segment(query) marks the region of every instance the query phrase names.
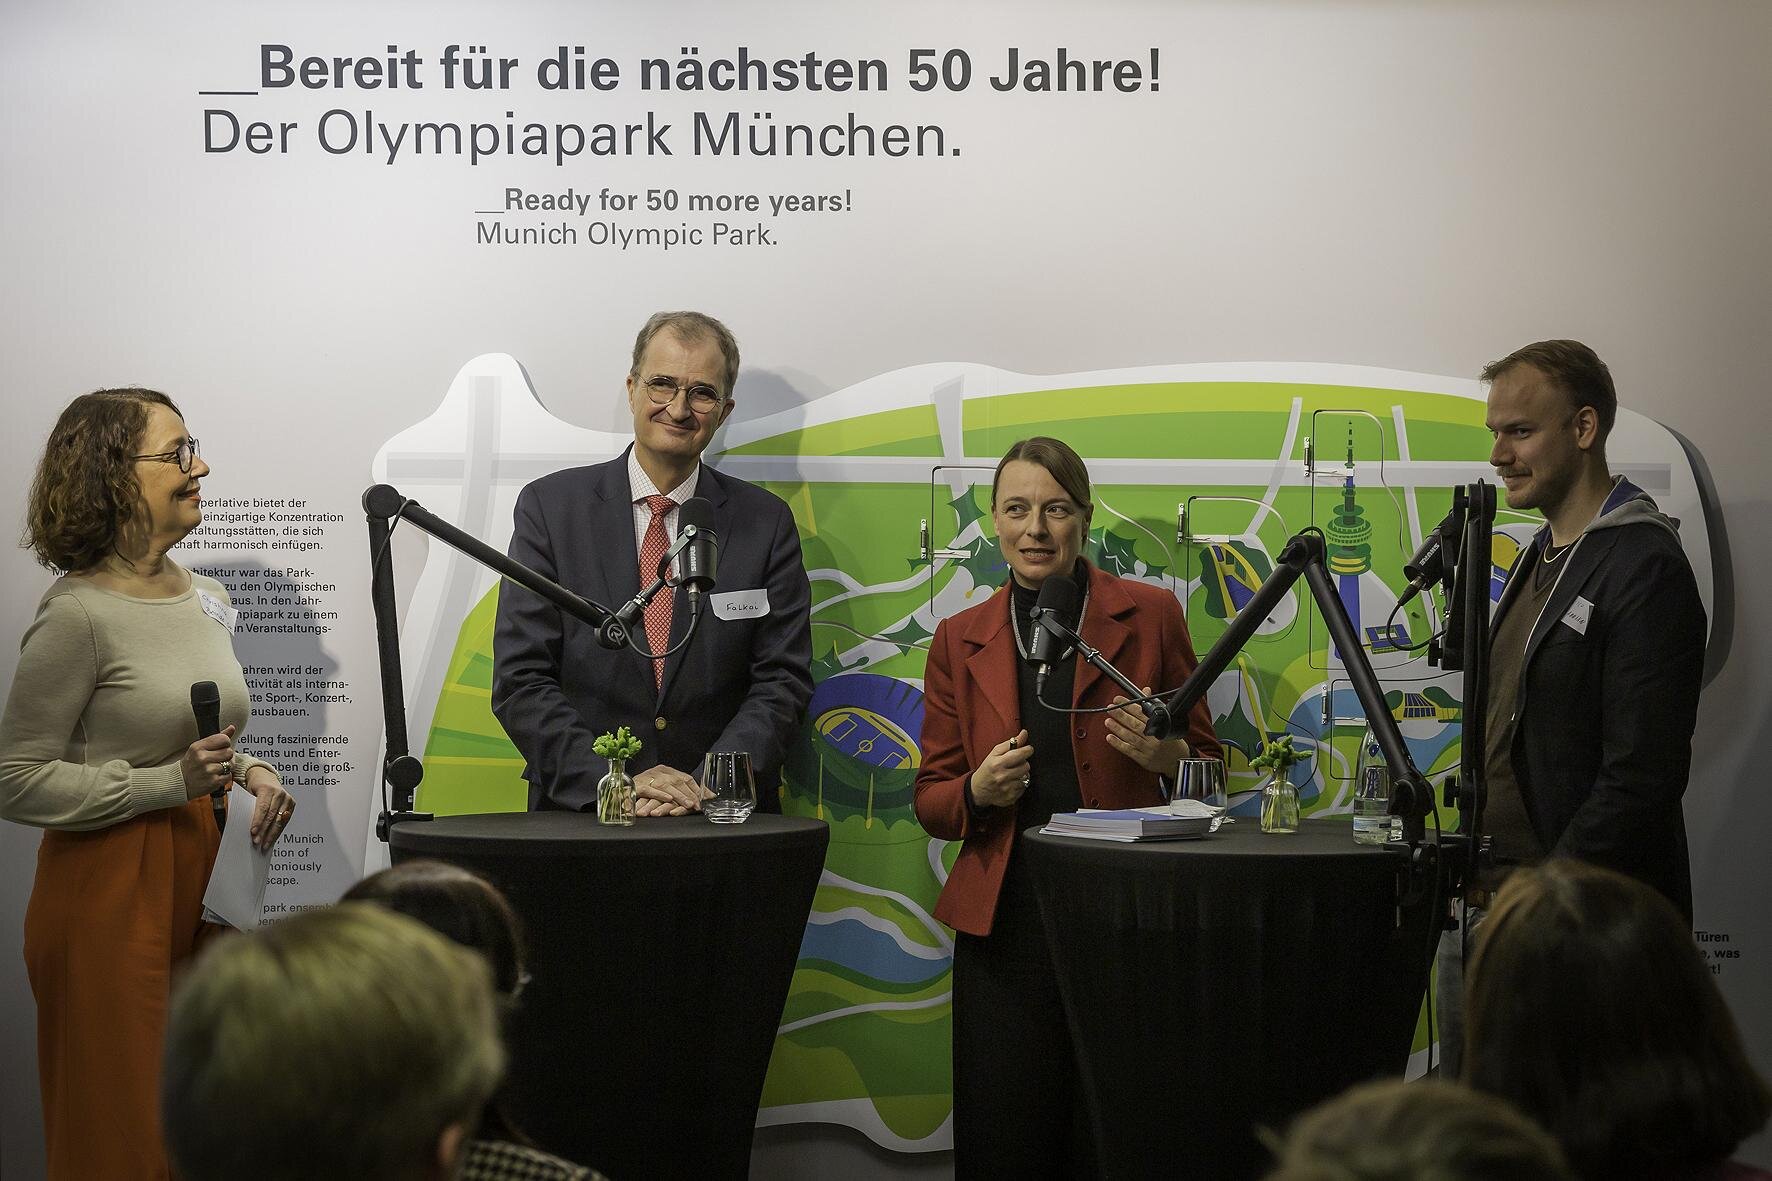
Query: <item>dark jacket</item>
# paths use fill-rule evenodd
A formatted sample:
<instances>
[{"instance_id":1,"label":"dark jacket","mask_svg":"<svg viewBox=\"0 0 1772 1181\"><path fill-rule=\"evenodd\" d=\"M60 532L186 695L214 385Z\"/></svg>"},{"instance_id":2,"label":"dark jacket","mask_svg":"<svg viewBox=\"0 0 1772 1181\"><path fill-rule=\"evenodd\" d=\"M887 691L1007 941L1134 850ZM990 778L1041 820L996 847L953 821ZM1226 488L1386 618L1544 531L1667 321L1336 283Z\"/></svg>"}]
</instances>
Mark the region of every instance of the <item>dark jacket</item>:
<instances>
[{"instance_id":1,"label":"dark jacket","mask_svg":"<svg viewBox=\"0 0 1772 1181\"><path fill-rule=\"evenodd\" d=\"M659 691L649 662L629 648L613 652L597 645L591 629L566 616L546 600L506 581L500 588L494 644L493 711L526 761L530 808L591 810L606 763L591 750L596 737L626 724L644 743L630 774L661 763L699 776L703 757L710 750L750 752L761 810L780 811L777 787L786 749L811 695L810 590L793 517L783 500L761 488L702 465L695 494L712 502L719 549L716 589L704 599L696 635L686 649L669 659ZM525 486L516 502L510 556L567 588L608 607L620 606L641 589L625 453L609 463L557 472ZM767 589L768 614L721 619L713 607L726 592L757 588ZM685 593L678 590L670 643L681 641L689 624Z\"/></svg>"},{"instance_id":2,"label":"dark jacket","mask_svg":"<svg viewBox=\"0 0 1772 1181\"><path fill-rule=\"evenodd\" d=\"M1681 802L1687 783L1707 631L1705 611L1673 521L1658 512L1651 497L1620 477L1600 512L1567 553L1547 604L1529 634L1511 756L1525 806L1542 846L1554 856L1568 856L1619 870L1660 890L1690 920L1692 907L1688 855ZM1548 526L1518 556L1496 611L1496 623L1506 615L1549 544Z\"/></svg>"}]
</instances>

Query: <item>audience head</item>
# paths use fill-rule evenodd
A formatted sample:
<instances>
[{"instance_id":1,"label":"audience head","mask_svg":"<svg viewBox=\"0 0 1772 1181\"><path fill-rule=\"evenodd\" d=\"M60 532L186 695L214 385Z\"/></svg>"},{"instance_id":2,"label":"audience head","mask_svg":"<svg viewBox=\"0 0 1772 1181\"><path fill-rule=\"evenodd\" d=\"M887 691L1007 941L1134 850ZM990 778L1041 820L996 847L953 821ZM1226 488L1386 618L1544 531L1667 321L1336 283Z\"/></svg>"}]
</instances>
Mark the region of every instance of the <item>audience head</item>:
<instances>
[{"instance_id":1,"label":"audience head","mask_svg":"<svg viewBox=\"0 0 1772 1181\"><path fill-rule=\"evenodd\" d=\"M513 999L525 980L525 953L519 921L503 895L490 882L466 869L439 861L419 858L367 876L344 894L344 901L370 902L413 918L458 944L481 954L487 962L499 995Z\"/></svg>"},{"instance_id":2,"label":"audience head","mask_svg":"<svg viewBox=\"0 0 1772 1181\"><path fill-rule=\"evenodd\" d=\"M1275 1148L1277 1164L1268 1181L1571 1181L1555 1140L1504 1102L1445 1081L1431 1080L1410 1083L1394 1080L1358 1086L1299 1117Z\"/></svg>"},{"instance_id":3,"label":"audience head","mask_svg":"<svg viewBox=\"0 0 1772 1181\"><path fill-rule=\"evenodd\" d=\"M167 1144L177 1174L189 1181L219 1181L296 1167L304 1176L399 1180L450 1176L460 1147L504 1068L492 990L484 961L413 920L373 906L348 903L301 914L250 934L225 936L207 949L175 989L167 1032L162 1107Z\"/></svg>"},{"instance_id":4,"label":"audience head","mask_svg":"<svg viewBox=\"0 0 1772 1181\"><path fill-rule=\"evenodd\" d=\"M1564 858L1512 873L1477 935L1466 991L1465 1081L1477 1089L1505 1098L1556 1136L1577 1172L1586 1177L1671 1174L1721 1162L1767 1121L1772 1093L1748 1061L1734 1021L1683 920L1666 899L1649 887L1611 871Z\"/></svg>"}]
</instances>

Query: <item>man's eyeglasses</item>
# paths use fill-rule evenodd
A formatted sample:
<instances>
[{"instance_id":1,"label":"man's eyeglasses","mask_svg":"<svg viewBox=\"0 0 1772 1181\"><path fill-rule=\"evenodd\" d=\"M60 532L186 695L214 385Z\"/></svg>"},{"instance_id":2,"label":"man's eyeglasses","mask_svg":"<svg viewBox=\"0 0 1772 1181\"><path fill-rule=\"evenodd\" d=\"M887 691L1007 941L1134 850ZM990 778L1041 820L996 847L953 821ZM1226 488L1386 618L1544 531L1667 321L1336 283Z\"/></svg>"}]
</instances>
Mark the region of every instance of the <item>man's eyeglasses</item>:
<instances>
[{"instance_id":1,"label":"man's eyeglasses","mask_svg":"<svg viewBox=\"0 0 1772 1181\"><path fill-rule=\"evenodd\" d=\"M176 463L182 473L189 474L195 460L200 457L200 443L195 437L188 437L174 450L162 453L135 455L130 457L134 460L145 460Z\"/></svg>"},{"instance_id":2,"label":"man's eyeglasses","mask_svg":"<svg viewBox=\"0 0 1772 1181\"><path fill-rule=\"evenodd\" d=\"M685 394L691 409L699 414L710 413L721 405L723 397L717 389L704 383L697 383L686 386L681 385L673 378L661 375L652 377L643 383L648 397L653 404L662 406L670 404L679 393Z\"/></svg>"}]
</instances>

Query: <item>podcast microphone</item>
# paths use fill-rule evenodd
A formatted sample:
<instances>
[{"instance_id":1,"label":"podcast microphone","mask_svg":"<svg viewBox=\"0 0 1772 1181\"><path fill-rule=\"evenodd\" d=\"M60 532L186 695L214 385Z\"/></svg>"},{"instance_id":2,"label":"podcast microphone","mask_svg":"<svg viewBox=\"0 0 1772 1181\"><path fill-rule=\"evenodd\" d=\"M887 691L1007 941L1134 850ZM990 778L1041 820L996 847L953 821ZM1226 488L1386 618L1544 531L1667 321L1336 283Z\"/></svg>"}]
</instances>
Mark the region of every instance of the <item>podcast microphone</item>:
<instances>
[{"instance_id":1,"label":"podcast microphone","mask_svg":"<svg viewBox=\"0 0 1772 1181\"><path fill-rule=\"evenodd\" d=\"M1405 592L1398 601L1398 608L1407 603L1426 588L1440 581L1446 575L1447 539L1455 535L1459 527L1460 510L1455 507L1425 537L1415 553L1402 569L1409 581Z\"/></svg>"},{"instance_id":2,"label":"podcast microphone","mask_svg":"<svg viewBox=\"0 0 1772 1181\"><path fill-rule=\"evenodd\" d=\"M199 738L211 736L222 731L219 716L220 701L218 686L214 681L204 681L191 684L190 698ZM225 821L225 810L224 805L225 789L218 788L211 793L212 811L219 831Z\"/></svg>"},{"instance_id":3,"label":"podcast microphone","mask_svg":"<svg viewBox=\"0 0 1772 1181\"><path fill-rule=\"evenodd\" d=\"M1029 657L1036 670L1036 699L1043 699L1043 686L1052 666L1057 663L1068 640L1046 625L1049 618L1068 625L1079 612L1082 593L1078 583L1070 576L1051 576L1042 585L1031 617L1035 625Z\"/></svg>"},{"instance_id":4,"label":"podcast microphone","mask_svg":"<svg viewBox=\"0 0 1772 1181\"><path fill-rule=\"evenodd\" d=\"M714 511L710 502L703 497L692 497L683 503L679 511L679 536L690 534L679 555L677 584L686 588L691 619L699 609L701 595L714 588L718 562L718 537L713 527Z\"/></svg>"}]
</instances>

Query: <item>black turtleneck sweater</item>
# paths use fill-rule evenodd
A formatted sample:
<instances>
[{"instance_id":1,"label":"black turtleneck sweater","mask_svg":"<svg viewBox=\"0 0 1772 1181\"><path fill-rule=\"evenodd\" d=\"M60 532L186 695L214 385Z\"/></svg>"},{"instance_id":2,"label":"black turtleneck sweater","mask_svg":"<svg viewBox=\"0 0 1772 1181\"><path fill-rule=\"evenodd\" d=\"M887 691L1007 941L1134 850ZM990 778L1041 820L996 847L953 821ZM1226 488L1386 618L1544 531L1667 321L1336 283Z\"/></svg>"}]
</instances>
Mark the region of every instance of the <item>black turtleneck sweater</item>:
<instances>
[{"instance_id":1,"label":"black turtleneck sweater","mask_svg":"<svg viewBox=\"0 0 1772 1181\"><path fill-rule=\"evenodd\" d=\"M1074 811L1082 805L1072 745L1073 717L1042 705L1035 697L1035 670L1032 661L1018 658L1018 689L1022 725L1028 732L1033 751L1030 787L1018 803L1017 830L1046 823L1054 813ZM1070 708L1076 668L1076 651L1068 646L1048 674L1042 696L1045 703ZM1020 637L1019 653L1032 651L1033 627L1032 615L1039 593L1011 580L1012 622ZM1075 576L1081 585L1087 585L1088 570L1079 562ZM1080 620L1065 620L1075 631Z\"/></svg>"},{"instance_id":2,"label":"black turtleneck sweater","mask_svg":"<svg viewBox=\"0 0 1772 1181\"><path fill-rule=\"evenodd\" d=\"M1078 810L1081 800L1071 737L1074 719L1036 702L1034 665L1019 653L1032 651L1032 613L1039 593L1011 580L1011 622L1019 636L1017 671L1020 716L1034 753L1030 765L1030 784L1015 806L1014 834L993 923L994 936L1012 936L1036 958L1044 956L1045 941L1031 874L1019 849L1024 829L1047 823L1053 814ZM1050 670L1044 688L1044 700L1067 708L1071 705L1076 663L1075 649L1067 649ZM1087 569L1079 565L1080 581L1087 578ZM1069 620L1074 629L1079 621Z\"/></svg>"}]
</instances>

